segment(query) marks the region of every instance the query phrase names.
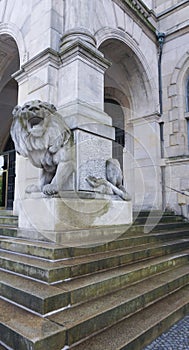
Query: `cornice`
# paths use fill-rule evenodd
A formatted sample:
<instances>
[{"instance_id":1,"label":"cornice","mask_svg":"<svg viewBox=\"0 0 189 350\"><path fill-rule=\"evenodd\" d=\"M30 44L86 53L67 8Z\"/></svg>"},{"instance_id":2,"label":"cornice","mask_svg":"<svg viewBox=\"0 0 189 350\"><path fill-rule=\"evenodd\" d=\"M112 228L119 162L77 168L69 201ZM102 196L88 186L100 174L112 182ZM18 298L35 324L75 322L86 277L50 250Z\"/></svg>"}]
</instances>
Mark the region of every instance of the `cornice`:
<instances>
[{"instance_id":1,"label":"cornice","mask_svg":"<svg viewBox=\"0 0 189 350\"><path fill-rule=\"evenodd\" d=\"M167 42L171 40L173 40L181 36L182 35L184 35L188 33L189 29L189 20L186 21L178 25L176 25L172 28L168 30L165 32L166 36L166 40Z\"/></svg>"},{"instance_id":2,"label":"cornice","mask_svg":"<svg viewBox=\"0 0 189 350\"><path fill-rule=\"evenodd\" d=\"M170 15L176 11L178 11L178 9L183 8L189 5L188 2L188 0L183 0L183 1L179 3L174 5L175 6L172 6L165 10L161 12L156 14L156 16L158 20L162 19L162 18Z\"/></svg>"},{"instance_id":3,"label":"cornice","mask_svg":"<svg viewBox=\"0 0 189 350\"><path fill-rule=\"evenodd\" d=\"M49 61L53 64L58 67L59 66L60 58L59 53L56 51L50 48L47 48L36 55L23 64L21 68L26 71L30 70L33 68L37 69L37 66L46 65L44 64L49 63Z\"/></svg>"},{"instance_id":4,"label":"cornice","mask_svg":"<svg viewBox=\"0 0 189 350\"><path fill-rule=\"evenodd\" d=\"M149 19L152 18L155 23L157 19L153 11L148 9L146 5L140 0L112 0L126 12L126 8L135 16L135 20L138 21L140 20L151 32L155 32L157 30L156 29Z\"/></svg>"},{"instance_id":5,"label":"cornice","mask_svg":"<svg viewBox=\"0 0 189 350\"><path fill-rule=\"evenodd\" d=\"M50 64L57 68L59 67L61 60L60 62L60 57L58 52L50 48L47 48L39 53L35 56L26 62L22 65L20 70L14 73L12 76L17 82L19 82L26 78L26 74L27 74L41 67L43 67L50 62Z\"/></svg>"}]
</instances>

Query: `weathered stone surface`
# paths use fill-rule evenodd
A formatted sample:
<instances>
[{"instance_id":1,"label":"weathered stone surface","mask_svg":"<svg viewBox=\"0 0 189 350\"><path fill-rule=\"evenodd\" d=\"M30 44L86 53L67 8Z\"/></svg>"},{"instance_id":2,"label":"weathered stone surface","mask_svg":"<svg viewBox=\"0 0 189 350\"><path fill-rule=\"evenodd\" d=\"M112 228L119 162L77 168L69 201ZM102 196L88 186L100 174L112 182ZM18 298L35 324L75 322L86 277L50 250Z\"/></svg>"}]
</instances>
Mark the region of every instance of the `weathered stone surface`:
<instances>
[{"instance_id":1,"label":"weathered stone surface","mask_svg":"<svg viewBox=\"0 0 189 350\"><path fill-rule=\"evenodd\" d=\"M187 265L179 267L173 271L166 272L159 274L159 278L155 277L148 278L148 284L146 281L142 281L130 287L111 293L108 297L104 296L95 300L76 306L71 309L64 310L59 312L54 315L47 317L52 321L64 326L68 331L68 343L71 344L78 341L94 332L106 327L109 327L114 324L119 320L133 313L147 305L155 298L160 298L168 292L170 293L177 289L178 285L180 286L185 285L187 279L189 281L189 275Z\"/></svg>"},{"instance_id":2,"label":"weathered stone surface","mask_svg":"<svg viewBox=\"0 0 189 350\"><path fill-rule=\"evenodd\" d=\"M122 349L126 348L129 350L135 349L136 350L140 350L154 338L170 327L170 323L171 325L187 314L189 309L188 296L189 288L185 287L184 289L180 290L156 304L152 305L129 318L125 319L118 324L106 330L84 342L73 347L74 350L87 350L91 348L95 350L112 350L117 348ZM146 332L148 334L148 338L144 336Z\"/></svg>"},{"instance_id":3,"label":"weathered stone surface","mask_svg":"<svg viewBox=\"0 0 189 350\"><path fill-rule=\"evenodd\" d=\"M109 194L113 194L117 195L120 199L125 200L130 202L131 198L122 184L123 184L123 177L120 165L118 160L116 159L111 158L107 160L106 159L106 164L105 179L103 178L97 178L94 176L88 176L86 179L90 186L94 188L94 190L98 193Z\"/></svg>"},{"instance_id":4,"label":"weathered stone surface","mask_svg":"<svg viewBox=\"0 0 189 350\"><path fill-rule=\"evenodd\" d=\"M188 310L188 292L185 288L189 281L188 264L188 244L187 231L188 223L181 221L179 217L174 218L171 213L163 214L161 222L153 231L147 234L143 232L145 220L155 223L160 216L160 212L155 212L153 216L145 212L139 215L137 223L131 227L125 225L113 227L107 227L107 231L99 245L97 228L79 231L89 231L96 239L91 246L87 239L83 245L80 239L80 246L67 247L51 243L20 239L8 238L2 238L1 267L5 270L0 272L1 286L1 293L7 300L2 302L9 306L8 299L17 304L6 308L7 316L3 316L2 328L3 334L2 341L15 350L29 347L33 350L42 350L48 348L61 350L72 344L72 349L82 346L82 350L93 345L93 341L97 343L101 339L100 344L104 342L104 338L98 338L104 335L106 339L106 349L110 350L115 338L116 342L132 348L133 337L129 335L135 334L134 345L137 349L141 349L141 344L145 344L158 334L159 330L169 325ZM118 338L117 328L122 326L130 329ZM115 234L117 229L122 236L114 236L114 240L108 242L108 233ZM29 310L43 314L44 318L32 314ZM141 320L144 316L145 322L145 329L142 323L142 333L140 332ZM156 317L159 307L161 311L161 317ZM57 332L53 327L57 327L61 327ZM93 336L87 339L83 341L83 337ZM21 309L24 305L29 311ZM132 323L136 325L133 333ZM34 333L36 325L39 329ZM113 339L108 333L114 334ZM110 341L107 344L107 334ZM148 314L149 322L145 319ZM40 326L44 331L40 333ZM82 340L80 344L74 342Z\"/></svg>"},{"instance_id":5,"label":"weathered stone surface","mask_svg":"<svg viewBox=\"0 0 189 350\"><path fill-rule=\"evenodd\" d=\"M0 288L1 296L6 298L35 312L42 315L62 308L68 306L69 302L69 294L58 288L54 286L45 285L42 283L37 281L33 281L18 275L16 275L2 271L0 271Z\"/></svg>"},{"instance_id":6,"label":"weathered stone surface","mask_svg":"<svg viewBox=\"0 0 189 350\"><path fill-rule=\"evenodd\" d=\"M46 348L53 349L61 350L65 343L65 332L64 328L46 319L40 317L2 300L0 300L1 314L0 318L1 322L0 330L2 342L6 344L10 347L14 349L24 350L28 348L35 350L42 350Z\"/></svg>"},{"instance_id":7,"label":"weathered stone surface","mask_svg":"<svg viewBox=\"0 0 189 350\"><path fill-rule=\"evenodd\" d=\"M132 220L132 207L131 202L116 200L112 198L96 199L88 199L63 197L61 198L44 198L40 195L36 199L29 198L22 201L22 206L20 209L19 224L19 228L26 231L30 229L32 239L32 230L38 232L45 238L56 242L56 232L62 233L63 239L64 242L64 234L66 230L75 230L76 235L80 236L79 230L84 229L89 229L93 227L100 226L104 227L112 225L120 225L131 224Z\"/></svg>"}]
</instances>

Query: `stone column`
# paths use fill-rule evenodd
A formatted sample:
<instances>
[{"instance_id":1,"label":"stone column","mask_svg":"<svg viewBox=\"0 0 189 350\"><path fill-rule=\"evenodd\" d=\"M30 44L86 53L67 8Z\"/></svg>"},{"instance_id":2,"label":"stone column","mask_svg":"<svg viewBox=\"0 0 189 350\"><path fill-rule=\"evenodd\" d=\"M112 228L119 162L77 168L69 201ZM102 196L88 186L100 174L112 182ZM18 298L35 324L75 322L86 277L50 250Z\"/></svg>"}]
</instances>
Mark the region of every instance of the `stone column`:
<instances>
[{"instance_id":1,"label":"stone column","mask_svg":"<svg viewBox=\"0 0 189 350\"><path fill-rule=\"evenodd\" d=\"M87 29L91 32L92 32L94 27L93 24L94 14L95 12L96 0L64 0L64 12L65 16L64 25L64 31L66 32L70 30L75 30L75 28L83 28Z\"/></svg>"},{"instance_id":2,"label":"stone column","mask_svg":"<svg viewBox=\"0 0 189 350\"><path fill-rule=\"evenodd\" d=\"M75 188L77 191L92 190L85 178L90 175L97 177L101 177L105 178L105 161L112 156L112 141L114 138L114 129L111 125L112 123L111 119L104 111L104 73L110 64L96 48L96 43L95 39L87 29L75 29L69 31L62 37L60 54L62 64L59 73L58 104L58 108L68 125L74 132L74 138L76 150L76 181Z\"/></svg>"}]
</instances>

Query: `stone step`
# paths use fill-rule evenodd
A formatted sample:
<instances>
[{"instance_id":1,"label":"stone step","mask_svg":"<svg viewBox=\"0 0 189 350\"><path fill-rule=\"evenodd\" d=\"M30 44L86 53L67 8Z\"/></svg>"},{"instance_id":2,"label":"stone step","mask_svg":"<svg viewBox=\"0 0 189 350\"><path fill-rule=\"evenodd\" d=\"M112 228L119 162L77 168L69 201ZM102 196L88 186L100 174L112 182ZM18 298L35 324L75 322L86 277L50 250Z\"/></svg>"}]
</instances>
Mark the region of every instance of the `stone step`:
<instances>
[{"instance_id":1,"label":"stone step","mask_svg":"<svg viewBox=\"0 0 189 350\"><path fill-rule=\"evenodd\" d=\"M60 288L70 293L70 301L71 305L76 304L82 302L88 301L96 298L110 293L110 288L112 292L119 289L129 285L130 284L156 274L188 263L189 257L189 250L184 252L175 254L168 255L167 257L160 257L151 259L141 262L134 263L126 266L121 266L107 271L103 271L85 276L77 278L67 280L60 283L56 284L56 287Z\"/></svg>"},{"instance_id":2,"label":"stone step","mask_svg":"<svg viewBox=\"0 0 189 350\"><path fill-rule=\"evenodd\" d=\"M151 233L149 234L134 234L128 237L125 235L118 238L110 242L103 244L98 244L98 242L89 247L86 241L86 246L68 247L64 245L59 245L54 243L48 242L42 242L22 239L16 238L4 237L0 237L0 249L11 251L43 258L53 260L82 256L110 251L119 249L123 249L125 247L131 247L138 246L144 244L156 243L170 240L186 238L188 237L188 227L179 231L176 229L171 231Z\"/></svg>"},{"instance_id":3,"label":"stone step","mask_svg":"<svg viewBox=\"0 0 189 350\"><path fill-rule=\"evenodd\" d=\"M183 221L164 223L154 223L149 221L144 225L140 224L136 224L132 225L127 229L126 228L125 234L130 235L128 234L139 233L143 233L141 232L148 233L157 232L178 229L178 230L183 229L189 229L189 222L187 221Z\"/></svg>"},{"instance_id":4,"label":"stone step","mask_svg":"<svg viewBox=\"0 0 189 350\"><path fill-rule=\"evenodd\" d=\"M5 209L0 209L0 217L2 215L3 216L8 215L9 216L13 216L13 210Z\"/></svg>"},{"instance_id":5,"label":"stone step","mask_svg":"<svg viewBox=\"0 0 189 350\"><path fill-rule=\"evenodd\" d=\"M17 216L9 215L0 215L0 225L9 224L7 225L12 225L16 227L18 226L18 218Z\"/></svg>"},{"instance_id":6,"label":"stone step","mask_svg":"<svg viewBox=\"0 0 189 350\"><path fill-rule=\"evenodd\" d=\"M189 248L189 239L181 239L172 241L155 244L147 244L131 248L127 248L85 256L78 257L70 259L64 259L56 261L51 261L27 256L27 255L16 254L12 252L2 251L0 253L0 266L5 269L21 274L30 276L32 278L38 279L50 283L91 273L95 273L95 272L113 268L137 261L172 253L177 252L183 249Z\"/></svg>"},{"instance_id":7,"label":"stone step","mask_svg":"<svg viewBox=\"0 0 189 350\"><path fill-rule=\"evenodd\" d=\"M0 253L0 266L2 269L11 271L15 273L23 275L39 280L50 283L61 280L63 280L70 277L70 268L66 262L67 261L52 262L44 259L34 258L18 254L2 251Z\"/></svg>"},{"instance_id":8,"label":"stone step","mask_svg":"<svg viewBox=\"0 0 189 350\"><path fill-rule=\"evenodd\" d=\"M48 319L66 328L68 345L70 345L79 341L104 328L109 327L124 318L134 313L152 303L182 287L189 283L189 265L184 265L184 266L154 276L123 289L117 291L108 295L80 305L60 311L52 315L48 316Z\"/></svg>"},{"instance_id":9,"label":"stone step","mask_svg":"<svg viewBox=\"0 0 189 350\"><path fill-rule=\"evenodd\" d=\"M13 215L13 214L12 210L4 210L0 209L0 236L11 237L15 237L17 236L18 218L17 216Z\"/></svg>"},{"instance_id":10,"label":"stone step","mask_svg":"<svg viewBox=\"0 0 189 350\"><path fill-rule=\"evenodd\" d=\"M68 306L69 302L69 293L64 291L64 290L51 285L45 284L41 282L32 280L6 271L0 271L0 292L1 296L5 298L23 306L28 309L37 313L43 315L48 313Z\"/></svg>"},{"instance_id":11,"label":"stone step","mask_svg":"<svg viewBox=\"0 0 189 350\"><path fill-rule=\"evenodd\" d=\"M123 248L118 250L111 251L95 254L83 257L74 258L70 267L70 279L81 275L85 275L91 273L121 266L138 261L154 257L161 256L172 253L177 252L181 250L189 248L189 239L181 239L178 240L160 243L154 244L147 244L139 246L127 248Z\"/></svg>"},{"instance_id":12,"label":"stone step","mask_svg":"<svg viewBox=\"0 0 189 350\"><path fill-rule=\"evenodd\" d=\"M0 271L0 290L1 294L4 298L9 299L19 304L42 315L46 314L53 311L60 309L69 305L72 299L71 296L71 290L65 291L60 284L54 286L31 280L18 275L13 274L6 271ZM158 274L158 282L166 281L166 283L172 283L168 280L174 277L173 287L175 286L177 288L184 283L189 282L189 275L188 266L182 266L177 268L177 269L162 273L162 279ZM154 284L157 284L157 277L150 277ZM170 285L164 287L165 291L170 290ZM84 300L77 300L78 303L82 303ZM141 287L139 287L139 292L141 292ZM96 289L95 285L92 286ZM107 292L109 293L109 288ZM143 283L146 284L146 281ZM140 286L140 283L137 284Z\"/></svg>"},{"instance_id":13,"label":"stone step","mask_svg":"<svg viewBox=\"0 0 189 350\"><path fill-rule=\"evenodd\" d=\"M17 228L10 225L0 225L0 236L3 237L17 237Z\"/></svg>"},{"instance_id":14,"label":"stone step","mask_svg":"<svg viewBox=\"0 0 189 350\"><path fill-rule=\"evenodd\" d=\"M0 234L3 229L0 241L1 268L0 275L2 300L0 306L3 314L1 315L2 323L0 327L2 346L16 350L21 349L40 350L46 349L58 350L67 349L68 342L72 350L95 350L94 344L98 345L98 349L115 350L141 350L141 340L147 342L161 326L158 316L156 326L153 320L154 314L143 334L139 331L146 310L150 310L158 315L158 305L167 300L168 307L164 304L162 324L168 327L175 321L174 317L181 317L188 308L188 302L185 297L186 286L189 282L189 272L188 267L189 253L188 222L180 221L179 217L173 218L171 213L164 213L158 224L160 213L140 214L134 225L125 225L107 228L106 232L98 228L76 232L66 232L66 239L62 239L61 232L56 237L59 243L66 242L67 236L71 240L66 244L56 244L52 242L31 240L28 233L28 239L19 238L20 233L13 224L0 224ZM132 335L135 322L137 331L131 339L123 338L125 324L129 320L127 327L132 326L128 334ZM176 310L176 300L180 295L181 303ZM172 312L168 306L173 300ZM110 337L112 329L113 338ZM178 296L173 299L173 295Z\"/></svg>"},{"instance_id":15,"label":"stone step","mask_svg":"<svg viewBox=\"0 0 189 350\"><path fill-rule=\"evenodd\" d=\"M148 220L150 223L154 223L156 224L161 223L178 222L183 222L183 217L178 215L170 215L156 216L151 215L147 216L139 216L135 218L134 219L134 223L137 224L137 223L142 224L146 223Z\"/></svg>"},{"instance_id":16,"label":"stone step","mask_svg":"<svg viewBox=\"0 0 189 350\"><path fill-rule=\"evenodd\" d=\"M103 330L97 334L92 336L85 340L70 347L69 350L90 350L88 349L97 350L141 350L155 338L165 331L173 324L186 315L189 311L189 286L186 286L157 302L140 311L108 328Z\"/></svg>"},{"instance_id":17,"label":"stone step","mask_svg":"<svg viewBox=\"0 0 189 350\"><path fill-rule=\"evenodd\" d=\"M77 230L61 232L55 232L54 235L42 234L35 231L35 241L53 242L57 242L57 244L62 245L69 247L94 246L106 244L113 241L125 236L128 237L132 237L135 235L139 235L166 231L183 230L189 230L189 222L181 221L182 222L159 223L152 223L148 222L143 225L139 224L129 225L122 225L106 227L106 230L99 227L91 228L90 230L86 229ZM17 230L19 231L13 232L13 236L21 239L30 240L31 233L26 230ZM0 234L6 236L6 232L0 230ZM11 236L11 233L7 231L7 236Z\"/></svg>"},{"instance_id":18,"label":"stone step","mask_svg":"<svg viewBox=\"0 0 189 350\"><path fill-rule=\"evenodd\" d=\"M0 300L0 307L1 311L0 316L0 327L1 341L8 347L15 350L24 350L28 349L33 350L41 350L45 349L54 350L62 350L66 341L65 335L66 336L64 327L60 326L49 320L38 316L29 312L10 303L4 300Z\"/></svg>"},{"instance_id":19,"label":"stone step","mask_svg":"<svg viewBox=\"0 0 189 350\"><path fill-rule=\"evenodd\" d=\"M72 248L55 244L56 243L47 242L43 242L14 238L0 237L0 249L15 252L22 254L24 254L46 259L52 260L65 259L73 256Z\"/></svg>"},{"instance_id":20,"label":"stone step","mask_svg":"<svg viewBox=\"0 0 189 350\"><path fill-rule=\"evenodd\" d=\"M159 217L164 216L171 216L175 215L174 211L168 210L163 211L161 210L150 210L152 211L146 210L140 210L136 211L136 209L133 213L133 218L135 219L136 217L140 217L157 216Z\"/></svg>"}]
</instances>

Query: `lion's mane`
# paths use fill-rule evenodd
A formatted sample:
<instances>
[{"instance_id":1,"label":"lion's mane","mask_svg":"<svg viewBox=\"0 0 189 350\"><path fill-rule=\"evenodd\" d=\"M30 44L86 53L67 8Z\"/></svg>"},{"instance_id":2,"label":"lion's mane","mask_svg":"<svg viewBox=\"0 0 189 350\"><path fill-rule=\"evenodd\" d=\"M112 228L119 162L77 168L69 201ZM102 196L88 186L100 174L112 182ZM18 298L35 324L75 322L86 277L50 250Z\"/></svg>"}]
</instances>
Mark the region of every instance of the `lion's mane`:
<instances>
[{"instance_id":1,"label":"lion's mane","mask_svg":"<svg viewBox=\"0 0 189 350\"><path fill-rule=\"evenodd\" d=\"M62 118L57 112L55 106L46 102L42 102L38 100L34 100L26 103L22 106L16 106L13 111L13 120L11 128L11 135L14 142L16 151L23 156L29 158L32 164L36 167L45 169L47 171L52 171L60 161L64 161L65 153L61 151L69 141L71 134L70 130Z\"/></svg>"}]
</instances>

